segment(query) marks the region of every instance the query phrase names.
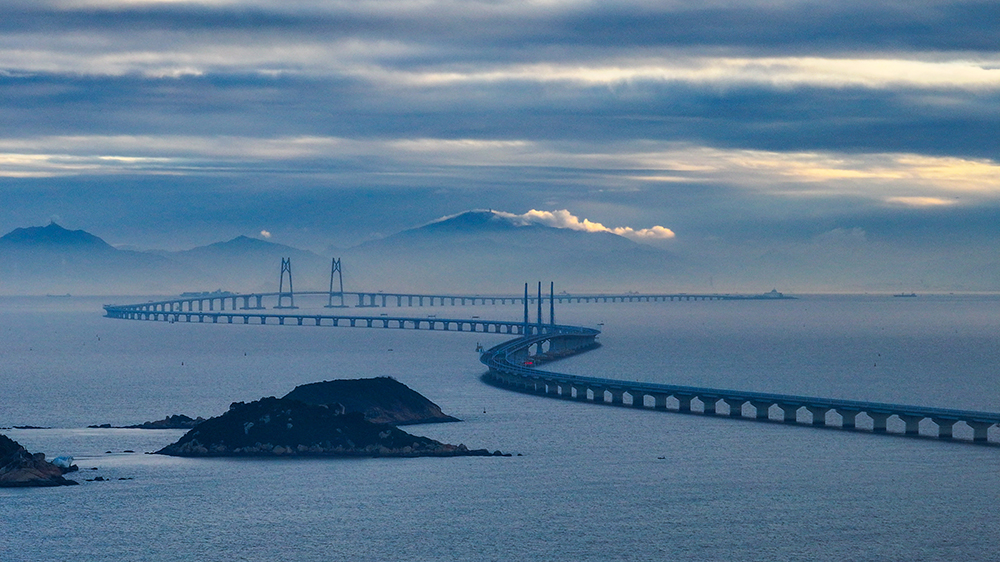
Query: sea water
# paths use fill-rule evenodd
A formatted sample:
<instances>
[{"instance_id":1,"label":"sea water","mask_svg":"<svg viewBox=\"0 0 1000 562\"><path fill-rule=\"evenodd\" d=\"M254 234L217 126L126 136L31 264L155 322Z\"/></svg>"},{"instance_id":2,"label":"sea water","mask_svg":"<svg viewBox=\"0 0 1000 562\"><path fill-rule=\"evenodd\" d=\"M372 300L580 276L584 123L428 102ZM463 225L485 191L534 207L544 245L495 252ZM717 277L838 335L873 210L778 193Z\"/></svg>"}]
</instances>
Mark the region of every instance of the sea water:
<instances>
[{"instance_id":1,"label":"sea water","mask_svg":"<svg viewBox=\"0 0 1000 562\"><path fill-rule=\"evenodd\" d=\"M989 560L1000 550L995 514L1000 487L1000 447L598 406L515 393L484 384L475 346L501 343L503 335L401 330L137 322L102 318L99 299L0 299L0 426L29 425L51 429L2 430L32 451L74 456L82 471L70 474L81 486L43 489L0 490L0 559L10 562L69 559L96 561L253 560ZM808 296L792 301L732 301L559 305L558 322L601 327L601 348L545 367L590 376L995 411L1000 410L1000 299L987 296L934 297ZM500 449L521 456L435 459L183 459L144 454L178 439L180 430L85 429L92 424L128 425L179 413L206 417L223 413L231 402L283 394L303 382L390 375L433 400L462 423L408 426L410 432L476 448ZM518 319L520 308L494 307L390 309L392 314Z\"/></svg>"}]
</instances>

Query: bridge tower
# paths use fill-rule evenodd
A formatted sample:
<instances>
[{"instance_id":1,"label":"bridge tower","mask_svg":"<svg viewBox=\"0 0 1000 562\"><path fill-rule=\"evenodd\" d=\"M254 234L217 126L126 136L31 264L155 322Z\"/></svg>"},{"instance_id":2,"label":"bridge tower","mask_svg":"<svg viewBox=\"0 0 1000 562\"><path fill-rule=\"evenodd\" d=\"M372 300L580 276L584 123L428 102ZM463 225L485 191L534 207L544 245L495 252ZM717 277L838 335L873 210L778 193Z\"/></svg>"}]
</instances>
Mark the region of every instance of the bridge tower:
<instances>
[{"instance_id":1,"label":"bridge tower","mask_svg":"<svg viewBox=\"0 0 1000 562\"><path fill-rule=\"evenodd\" d=\"M537 323L539 326L543 323L542 312L542 306L543 302L542 295L542 282L538 280L537 299Z\"/></svg>"},{"instance_id":2,"label":"bridge tower","mask_svg":"<svg viewBox=\"0 0 1000 562\"><path fill-rule=\"evenodd\" d=\"M554 282L550 280L550 318L549 316L550 325L555 325L554 302L555 302L554 297Z\"/></svg>"},{"instance_id":3,"label":"bridge tower","mask_svg":"<svg viewBox=\"0 0 1000 562\"><path fill-rule=\"evenodd\" d=\"M332 258L328 302L325 308L345 308L342 274L341 261L339 258ZM334 279L335 273L338 281L338 291L334 293ZM340 305L334 305L333 302L335 296L339 298Z\"/></svg>"},{"instance_id":4,"label":"bridge tower","mask_svg":"<svg viewBox=\"0 0 1000 562\"><path fill-rule=\"evenodd\" d=\"M291 262L290 258L282 258L279 285L278 305L273 308L280 309L294 309L299 308L294 305L294 296L292 278ZM289 288L287 292L284 289L284 279L287 271L288 283ZM284 300L288 298L288 306L284 305Z\"/></svg>"},{"instance_id":5,"label":"bridge tower","mask_svg":"<svg viewBox=\"0 0 1000 562\"><path fill-rule=\"evenodd\" d=\"M523 335L528 335L529 316L528 301L528 283L525 283L524 292L524 301L523 299L524 306L523 325L524 323Z\"/></svg>"}]
</instances>

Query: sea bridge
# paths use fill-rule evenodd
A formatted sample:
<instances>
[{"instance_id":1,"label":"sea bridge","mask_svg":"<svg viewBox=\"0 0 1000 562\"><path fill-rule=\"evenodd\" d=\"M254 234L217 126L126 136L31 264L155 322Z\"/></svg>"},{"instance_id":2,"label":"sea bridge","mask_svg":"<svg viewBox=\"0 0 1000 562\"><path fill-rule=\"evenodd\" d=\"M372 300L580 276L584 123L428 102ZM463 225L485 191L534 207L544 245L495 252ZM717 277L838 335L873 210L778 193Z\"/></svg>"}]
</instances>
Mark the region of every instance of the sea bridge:
<instances>
[{"instance_id":1,"label":"sea bridge","mask_svg":"<svg viewBox=\"0 0 1000 562\"><path fill-rule=\"evenodd\" d=\"M543 295L539 282L537 295L529 295L527 283L523 295L456 295L362 292L333 291L333 273L339 273L339 260L334 260L329 291L292 292L290 260L283 260L281 282L277 293L236 294L223 292L187 294L178 298L142 303L104 306L107 318L176 323L190 323L318 326L490 333L511 335L515 338L481 352L480 360L489 370L484 377L494 384L512 390L578 402L712 416L859 430L859 415L875 434L900 434L889 430L890 419L903 426L902 435L922 436L921 425L933 424L938 439L953 440L955 426L961 424L972 431L972 443L997 445L1000 440L999 432L990 430L1000 425L1000 413L983 412L874 402L638 382L557 373L539 369L539 365L596 348L599 329L555 324L555 303L624 302L652 303L679 300L734 300L790 298L774 291L764 295L610 294L588 295L555 294L552 283L548 295ZM325 309L345 309L345 299L356 297L360 308L383 307L461 306L522 304L522 320L486 320L478 318L438 318L435 314L424 317L296 312L295 299L326 297ZM543 302L549 303L549 321L543 323ZM530 304L538 309L534 323L529 317ZM288 275L288 291L283 290L286 271Z\"/></svg>"},{"instance_id":2,"label":"sea bridge","mask_svg":"<svg viewBox=\"0 0 1000 562\"><path fill-rule=\"evenodd\" d=\"M148 310L127 305L105 305L106 317L119 319L190 323L278 325L316 326L431 330L490 333L520 335L541 333L551 329L548 325L525 324L519 321L426 317L392 316L383 315L371 316L316 314L300 314L288 312L254 312L247 310L214 312L210 311Z\"/></svg>"},{"instance_id":3,"label":"sea bridge","mask_svg":"<svg viewBox=\"0 0 1000 562\"><path fill-rule=\"evenodd\" d=\"M657 294L623 293L577 294L562 293L550 296L433 294L415 293L356 292L301 291L296 293L282 292L267 292L242 294L221 292L194 294L176 298L125 305L115 307L152 312L198 312L264 310L269 308L267 302L275 300L290 300L291 306L273 306L277 308L294 308L294 298L322 297L328 300L327 308L348 308L347 302L357 302L353 306L357 308L374 308L447 307L530 304L541 302L570 303L647 303L662 302L783 299L791 298L776 292L758 295L720 294L689 294L685 293Z\"/></svg>"},{"instance_id":4,"label":"sea bridge","mask_svg":"<svg viewBox=\"0 0 1000 562\"><path fill-rule=\"evenodd\" d=\"M973 443L988 444L991 428L1000 425L1000 413L984 412L884 403L638 382L572 375L541 370L538 365L596 347L597 330L561 327L545 333L529 335L500 344L482 353L481 360L489 369L488 377L494 384L519 391L567 400L711 416L723 415L733 418L778 421L786 423L857 430L859 414L867 418L874 433L889 433L887 421L894 417L904 424L903 435L919 436L921 423L928 421L935 424L938 438L952 440L954 425L961 423L971 429Z\"/></svg>"}]
</instances>

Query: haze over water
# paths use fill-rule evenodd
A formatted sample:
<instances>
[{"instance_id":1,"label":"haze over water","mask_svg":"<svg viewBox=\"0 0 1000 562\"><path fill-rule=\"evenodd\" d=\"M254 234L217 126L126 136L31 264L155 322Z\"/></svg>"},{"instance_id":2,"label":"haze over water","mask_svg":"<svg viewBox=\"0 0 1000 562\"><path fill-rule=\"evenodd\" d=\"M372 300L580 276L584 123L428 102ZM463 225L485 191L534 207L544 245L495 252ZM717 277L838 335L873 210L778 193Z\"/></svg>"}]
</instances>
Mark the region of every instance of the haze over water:
<instances>
[{"instance_id":1,"label":"haze over water","mask_svg":"<svg viewBox=\"0 0 1000 562\"><path fill-rule=\"evenodd\" d=\"M82 470L71 478L110 477L67 489L0 490L0 505L15 516L0 519L6 562L75 557L82 560L648 560L652 559L895 560L988 559L1000 546L993 514L1000 482L997 447L585 405L514 393L483 384L475 345L500 343L505 335L303 327L172 324L102 319L99 299L0 299L0 394L0 426L37 425L55 429L3 431L33 451L74 455ZM1000 360L1000 297L931 297L807 296L795 301L580 304L556 306L558 322L602 327L602 348L546 367L581 375L994 411L1000 406L995 376ZM407 431L441 440L524 455L505 458L300 460L182 459L142 455L178 439L182 431L86 430L88 424L130 425L176 413L206 417L223 413L231 402L282 394L307 381L392 375L464 422L408 427ZM517 306L401 309L400 314L517 319L522 311Z\"/></svg>"}]
</instances>

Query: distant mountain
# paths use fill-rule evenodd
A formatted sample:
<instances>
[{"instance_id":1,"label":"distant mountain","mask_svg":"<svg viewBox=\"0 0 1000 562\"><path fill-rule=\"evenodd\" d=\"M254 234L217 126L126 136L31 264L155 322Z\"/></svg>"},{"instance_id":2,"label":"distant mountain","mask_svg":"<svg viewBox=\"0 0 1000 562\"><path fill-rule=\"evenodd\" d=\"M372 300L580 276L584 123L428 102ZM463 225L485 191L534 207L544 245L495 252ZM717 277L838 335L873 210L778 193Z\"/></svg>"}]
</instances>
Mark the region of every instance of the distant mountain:
<instances>
[{"instance_id":1,"label":"distant mountain","mask_svg":"<svg viewBox=\"0 0 1000 562\"><path fill-rule=\"evenodd\" d=\"M51 222L48 226L40 227L17 228L0 238L0 248L12 250L19 249L37 249L41 248L54 249L60 248L65 249L87 249L95 251L114 251L113 247L100 238L82 230L71 231Z\"/></svg>"},{"instance_id":2,"label":"distant mountain","mask_svg":"<svg viewBox=\"0 0 1000 562\"><path fill-rule=\"evenodd\" d=\"M116 249L100 238L81 230L68 230L54 223L44 227L18 228L0 238L0 294L118 294L125 293L156 294L172 292L175 288L173 282L182 270L166 258L146 253Z\"/></svg>"},{"instance_id":3,"label":"distant mountain","mask_svg":"<svg viewBox=\"0 0 1000 562\"><path fill-rule=\"evenodd\" d=\"M0 294L38 295L43 294L113 295L132 294L176 294L185 291L223 289L241 292L274 291L278 289L281 258L292 257L295 290L315 289L326 285L329 273L329 262L318 255L286 246L241 236L228 241L179 252L155 251L144 252L116 249L99 237L81 230L71 231L53 223L43 227L18 228L0 238Z\"/></svg>"},{"instance_id":4,"label":"distant mountain","mask_svg":"<svg viewBox=\"0 0 1000 562\"><path fill-rule=\"evenodd\" d=\"M243 292L272 292L278 290L281 270L281 258L291 258L294 287L298 291L319 289L328 287L330 263L328 259L308 251L245 236L239 236L230 240L178 252L161 252L162 255L181 265L188 270L197 272L209 279L212 286Z\"/></svg>"},{"instance_id":5,"label":"distant mountain","mask_svg":"<svg viewBox=\"0 0 1000 562\"><path fill-rule=\"evenodd\" d=\"M524 224L493 211L468 211L378 240L365 243L345 251L345 277L362 286L389 290L395 287L408 287L423 291L446 290L468 292L516 292L523 282L554 280L558 287L569 290L662 290L676 287L691 275L694 268L670 252L638 243L609 232L587 232L535 224Z\"/></svg>"},{"instance_id":6,"label":"distant mountain","mask_svg":"<svg viewBox=\"0 0 1000 562\"><path fill-rule=\"evenodd\" d=\"M492 211L469 211L339 252L343 261L345 290L367 290L478 293L517 293L524 282L555 281L557 289L577 292L606 290L669 291L702 290L708 275L668 251L641 244L608 232L589 232L524 223ZM323 290L329 285L330 259L296 248L244 236L183 251L134 251L114 248L100 238L81 230L71 231L53 223L44 227L19 228L0 238L0 294L40 294L151 295L220 289L239 292L272 292L278 289L281 258L291 257L295 290Z\"/></svg>"}]
</instances>

